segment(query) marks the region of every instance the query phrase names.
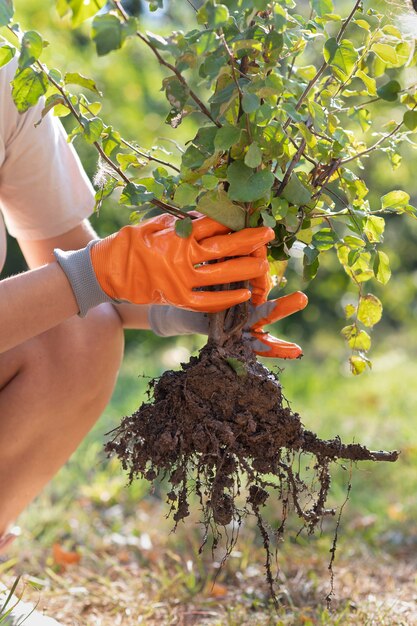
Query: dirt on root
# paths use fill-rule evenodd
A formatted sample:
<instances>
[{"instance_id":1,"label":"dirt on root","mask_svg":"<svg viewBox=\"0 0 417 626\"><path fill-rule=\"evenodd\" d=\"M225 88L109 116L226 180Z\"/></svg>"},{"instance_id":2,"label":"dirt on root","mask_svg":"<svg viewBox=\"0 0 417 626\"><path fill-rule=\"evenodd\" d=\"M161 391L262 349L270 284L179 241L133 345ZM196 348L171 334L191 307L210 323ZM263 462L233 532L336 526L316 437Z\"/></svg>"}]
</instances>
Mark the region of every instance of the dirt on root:
<instances>
[{"instance_id":1,"label":"dirt on root","mask_svg":"<svg viewBox=\"0 0 417 626\"><path fill-rule=\"evenodd\" d=\"M270 546L271 534L264 522L260 511L272 493L281 503L280 527L274 531L274 540L282 537L289 511L294 511L309 532L313 532L324 516L336 513L326 505L330 486L329 464L336 459L395 461L399 453L373 452L358 444L342 444L339 438L326 441L304 428L299 415L291 410L283 396L278 378L255 359L250 346L239 342L220 347L207 345L179 371L168 371L151 383L153 400L144 404L131 416L124 418L120 426L112 433L113 439L106 444L107 454L117 454L130 478L144 477L151 481L160 476L166 477L169 484L167 498L175 524L188 516L191 496L195 493L200 503L206 539L212 532L214 548L221 537L221 529L230 524L232 529L228 536L227 557L235 543L240 522L248 514L255 514L266 550L266 574L273 595L273 581ZM306 484L295 462L302 451L313 456L314 480ZM332 557L336 546L334 541Z\"/></svg>"}]
</instances>

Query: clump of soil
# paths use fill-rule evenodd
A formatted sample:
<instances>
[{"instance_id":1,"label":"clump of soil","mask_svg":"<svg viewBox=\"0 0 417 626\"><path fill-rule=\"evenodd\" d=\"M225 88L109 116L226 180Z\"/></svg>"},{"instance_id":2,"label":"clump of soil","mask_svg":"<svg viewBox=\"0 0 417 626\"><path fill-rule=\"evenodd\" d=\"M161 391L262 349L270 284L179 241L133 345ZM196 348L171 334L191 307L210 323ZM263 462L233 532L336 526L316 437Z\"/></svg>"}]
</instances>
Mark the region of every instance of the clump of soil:
<instances>
[{"instance_id":1,"label":"clump of soil","mask_svg":"<svg viewBox=\"0 0 417 626\"><path fill-rule=\"evenodd\" d=\"M276 495L282 506L281 526L275 534L282 537L289 509L293 509L309 532L313 532L324 515L336 512L325 507L330 485L329 463L337 459L394 461L399 456L397 452L372 452L358 444L343 445L339 438L325 441L303 427L299 415L287 407L278 378L256 360L249 345L230 341L222 347L207 345L179 371L167 371L159 379L152 381L153 401L145 403L131 416L124 418L120 426L112 434L114 439L106 444L106 452L118 455L131 480L138 476L152 481L158 476L166 476L170 485L167 497L176 524L189 515L190 495L195 491L200 502L206 538L212 531L215 547L221 535L221 528L232 523L232 529L237 528L245 514L254 513L265 545L267 578L273 594L273 578L271 568L270 537L260 511L272 493ZM303 481L294 461L301 451L313 455L317 488L313 489ZM245 504L238 506L242 489L242 476L245 480ZM233 530L227 553L232 549L237 535Z\"/></svg>"}]
</instances>

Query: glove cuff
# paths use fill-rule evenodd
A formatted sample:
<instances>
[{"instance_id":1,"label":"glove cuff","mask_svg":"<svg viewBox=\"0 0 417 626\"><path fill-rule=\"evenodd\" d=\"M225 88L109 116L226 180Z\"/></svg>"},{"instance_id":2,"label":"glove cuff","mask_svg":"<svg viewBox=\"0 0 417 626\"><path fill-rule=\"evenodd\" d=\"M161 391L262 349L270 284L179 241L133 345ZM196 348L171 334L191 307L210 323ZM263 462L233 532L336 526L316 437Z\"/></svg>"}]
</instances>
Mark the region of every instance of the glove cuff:
<instances>
[{"instance_id":1,"label":"glove cuff","mask_svg":"<svg viewBox=\"0 0 417 626\"><path fill-rule=\"evenodd\" d=\"M102 289L96 277L93 267L90 255L90 250L100 239L90 241L86 247L79 250L71 251L63 251L59 249L54 249L54 255L56 260L65 274L71 286L79 308L79 317L85 317L89 309L105 302L116 303L117 301L109 297Z\"/></svg>"},{"instance_id":2,"label":"glove cuff","mask_svg":"<svg viewBox=\"0 0 417 626\"><path fill-rule=\"evenodd\" d=\"M157 335L165 337L170 336L193 334L208 334L209 323L207 314L198 312L191 311L172 306L156 305L150 305L148 313L148 318L151 329Z\"/></svg>"}]
</instances>

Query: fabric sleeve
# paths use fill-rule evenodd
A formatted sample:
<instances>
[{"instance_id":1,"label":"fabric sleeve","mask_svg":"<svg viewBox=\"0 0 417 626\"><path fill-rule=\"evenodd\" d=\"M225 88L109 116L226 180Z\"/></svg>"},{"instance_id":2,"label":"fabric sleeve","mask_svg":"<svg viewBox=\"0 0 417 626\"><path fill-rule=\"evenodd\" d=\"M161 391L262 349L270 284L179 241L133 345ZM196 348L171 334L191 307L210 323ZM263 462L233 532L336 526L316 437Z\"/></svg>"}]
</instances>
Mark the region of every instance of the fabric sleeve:
<instances>
[{"instance_id":1,"label":"fabric sleeve","mask_svg":"<svg viewBox=\"0 0 417 626\"><path fill-rule=\"evenodd\" d=\"M65 132L59 120L49 111L40 125L34 126L41 118L43 100L23 114L19 114L12 100L10 82L14 76L18 61L14 59L0 70L0 135L3 145L4 159L0 166L0 209L3 213L6 226L10 234L18 239L29 240L50 238L64 233L78 225L94 211L94 191L90 182L72 145L68 144Z\"/></svg>"}]
</instances>

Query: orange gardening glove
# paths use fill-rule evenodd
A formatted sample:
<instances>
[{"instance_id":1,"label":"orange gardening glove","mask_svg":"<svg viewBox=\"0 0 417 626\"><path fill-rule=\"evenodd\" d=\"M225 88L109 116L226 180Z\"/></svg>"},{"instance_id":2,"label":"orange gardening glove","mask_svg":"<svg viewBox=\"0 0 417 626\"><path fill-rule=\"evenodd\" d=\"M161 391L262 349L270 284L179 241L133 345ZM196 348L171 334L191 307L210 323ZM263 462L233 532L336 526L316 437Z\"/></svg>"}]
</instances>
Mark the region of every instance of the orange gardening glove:
<instances>
[{"instance_id":1,"label":"orange gardening glove","mask_svg":"<svg viewBox=\"0 0 417 626\"><path fill-rule=\"evenodd\" d=\"M231 233L230 229L207 217L200 217L192 222L192 234L187 238L181 238L175 231L176 218L169 215L161 215L135 226L127 226L105 239L93 241L84 250L67 252L55 250L55 256L66 274L74 292L82 316L93 306L105 301L141 304L170 304L195 311L216 312L248 300L251 296L250 290L244 288L221 291L209 291L206 287L254 279L262 276L267 268L266 254L252 254L274 238L274 231L268 227L250 228Z\"/></svg>"},{"instance_id":2,"label":"orange gardening glove","mask_svg":"<svg viewBox=\"0 0 417 626\"><path fill-rule=\"evenodd\" d=\"M244 330L244 334L251 339L254 352L260 356L275 358L290 359L302 357L302 349L296 344L275 337L264 330L264 326L271 324L305 308L308 302L307 296L301 292L292 293L274 300L267 300L268 294L272 287L272 283L269 273L265 272L251 281L252 294L247 325ZM266 259L266 248L259 248L252 254L260 259Z\"/></svg>"},{"instance_id":3,"label":"orange gardening glove","mask_svg":"<svg viewBox=\"0 0 417 626\"><path fill-rule=\"evenodd\" d=\"M297 344L285 341L270 334L264 330L264 326L271 324L288 316L304 308L307 304L308 300L306 295L301 292L296 292L273 300L267 301L257 306L251 304L247 326L244 330L244 334L251 340L253 350L257 355L266 357L286 359L293 359L302 356L302 350Z\"/></svg>"}]
</instances>

